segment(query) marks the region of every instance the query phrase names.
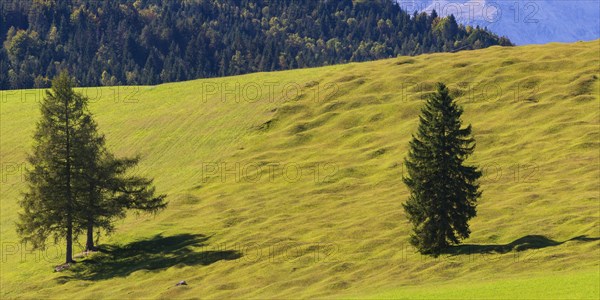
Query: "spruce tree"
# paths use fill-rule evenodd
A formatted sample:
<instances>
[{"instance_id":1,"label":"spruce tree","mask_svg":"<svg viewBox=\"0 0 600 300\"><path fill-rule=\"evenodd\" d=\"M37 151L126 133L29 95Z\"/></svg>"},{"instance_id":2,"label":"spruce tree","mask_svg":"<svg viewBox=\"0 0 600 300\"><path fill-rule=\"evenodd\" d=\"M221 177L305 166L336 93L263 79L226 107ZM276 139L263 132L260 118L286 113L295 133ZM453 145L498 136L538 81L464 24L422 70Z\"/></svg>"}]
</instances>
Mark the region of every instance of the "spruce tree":
<instances>
[{"instance_id":1,"label":"spruce tree","mask_svg":"<svg viewBox=\"0 0 600 300\"><path fill-rule=\"evenodd\" d=\"M87 99L73 91L73 82L67 73L61 73L53 82L51 91L47 91L46 97L41 104L41 118L36 127L33 152L28 156L28 161L31 165L26 174L28 189L24 194L20 204L24 211L19 214L19 220L17 224L17 231L24 242L31 242L34 248L43 248L48 237L53 236L56 242L62 238L66 239L66 263L73 263L72 252L72 243L76 228L75 223L77 215L77 191L82 181L81 168L81 160L77 152L84 148L81 139L81 125L87 114Z\"/></svg>"},{"instance_id":2,"label":"spruce tree","mask_svg":"<svg viewBox=\"0 0 600 300\"><path fill-rule=\"evenodd\" d=\"M476 201L481 196L478 181L482 173L475 167L465 164L466 158L474 152L475 141L471 134L471 125L462 128L461 116L463 109L452 100L447 87L442 83L438 83L437 92L429 97L422 111L417 134L413 135L408 156L405 160L408 176L403 179L410 192L410 197L403 206L413 227L410 241L421 253L437 255L452 244L459 244L461 239L469 238L470 232L468 221L476 215Z\"/></svg>"}]
</instances>

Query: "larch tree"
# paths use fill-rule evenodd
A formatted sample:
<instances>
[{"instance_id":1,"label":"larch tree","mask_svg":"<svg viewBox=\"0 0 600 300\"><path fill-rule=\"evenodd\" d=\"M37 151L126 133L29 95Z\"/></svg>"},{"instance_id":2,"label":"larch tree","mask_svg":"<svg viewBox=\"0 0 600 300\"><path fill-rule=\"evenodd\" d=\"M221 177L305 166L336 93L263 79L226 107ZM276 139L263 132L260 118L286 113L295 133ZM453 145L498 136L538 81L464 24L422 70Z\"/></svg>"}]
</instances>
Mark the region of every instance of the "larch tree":
<instances>
[{"instance_id":1,"label":"larch tree","mask_svg":"<svg viewBox=\"0 0 600 300\"><path fill-rule=\"evenodd\" d=\"M76 194L79 206L76 212L77 219L76 224L77 232L85 232L86 239L85 251L96 251L95 243L102 228L108 234L114 230L114 221L126 216L126 210L135 210L155 213L165 208L167 204L165 201L166 195L155 195L155 189L152 184L153 180L131 174L130 170L140 162L140 157L130 158L118 158L107 149L105 136L98 131L97 125L91 112L87 112L81 122L77 137L81 143L76 143L79 148L77 158L81 163L81 175ZM95 240L93 232L97 233Z\"/></svg>"},{"instance_id":2,"label":"larch tree","mask_svg":"<svg viewBox=\"0 0 600 300\"><path fill-rule=\"evenodd\" d=\"M109 233L114 229L113 222L117 219L125 216L127 210L156 212L166 207L165 195L155 195L153 180L129 174L129 170L139 163L139 158L117 158L106 148L104 135L98 132L97 125L87 107L87 99L73 90L73 82L65 72L53 80L53 85L41 105L41 118L35 131L33 153L27 158L30 165L26 175L28 188L20 202L22 208L16 230L24 242L31 242L34 248L43 248L48 238L53 235L55 243L64 238L66 242L66 264L73 262L73 240L82 232L86 232L86 250L95 250L94 229L103 229Z\"/></svg>"},{"instance_id":3,"label":"larch tree","mask_svg":"<svg viewBox=\"0 0 600 300\"><path fill-rule=\"evenodd\" d=\"M65 263L73 263L73 239L76 229L77 209L80 205L77 198L77 191L83 181L80 150L84 148L83 142L80 138L82 129L81 125L87 117L87 99L73 91L73 82L67 73L61 73L53 82L51 91L47 91L46 97L41 104L41 118L37 125L34 137L34 145L32 153L27 157L30 165L26 174L28 188L20 202L23 211L19 215L19 220L17 224L17 231L24 242L31 242L34 248L43 248L48 237L53 236L56 242L64 238L66 242Z\"/></svg>"},{"instance_id":4,"label":"larch tree","mask_svg":"<svg viewBox=\"0 0 600 300\"><path fill-rule=\"evenodd\" d=\"M86 204L81 211L82 223L81 221L82 230L86 232L86 251L97 251L95 244L101 229L110 234L114 229L114 221L126 216L127 210L132 210L155 213L167 207L166 194L156 195L152 179L129 174L131 169L135 167L140 161L139 157L131 158L117 158L105 149L99 153L98 160L90 164L90 171L86 173L86 185L85 200ZM93 232L97 233L95 240Z\"/></svg>"}]
</instances>

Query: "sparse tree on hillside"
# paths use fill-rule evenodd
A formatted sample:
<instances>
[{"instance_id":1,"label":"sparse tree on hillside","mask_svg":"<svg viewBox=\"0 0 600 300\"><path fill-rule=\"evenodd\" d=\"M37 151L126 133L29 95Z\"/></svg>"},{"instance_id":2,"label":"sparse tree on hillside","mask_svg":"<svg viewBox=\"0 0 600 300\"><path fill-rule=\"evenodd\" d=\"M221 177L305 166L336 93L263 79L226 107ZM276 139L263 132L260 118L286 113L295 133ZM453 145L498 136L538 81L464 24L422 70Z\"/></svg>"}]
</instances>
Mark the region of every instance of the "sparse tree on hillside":
<instances>
[{"instance_id":1,"label":"sparse tree on hillside","mask_svg":"<svg viewBox=\"0 0 600 300\"><path fill-rule=\"evenodd\" d=\"M81 124L87 116L87 99L73 91L73 82L66 73L62 73L53 82L52 90L47 92L47 96L41 105L41 120L37 123L37 127L34 137L35 142L32 154L27 158L31 166L26 175L28 188L19 204L25 210L19 214L19 221L17 225L17 230L23 241L32 243L35 248L44 247L46 239L52 235L56 241L62 238L66 239L66 263L73 262L72 253L72 244L78 207L76 191L82 181L80 160L77 151L83 148L80 138Z\"/></svg>"},{"instance_id":2,"label":"sparse tree on hillside","mask_svg":"<svg viewBox=\"0 0 600 300\"><path fill-rule=\"evenodd\" d=\"M53 81L53 87L41 105L42 117L37 126L33 153L28 158L31 168L27 172L28 189L20 203L24 211L19 215L17 230L23 241L32 243L34 248L43 248L48 237L53 236L56 242L61 238L66 238L66 263L73 262L72 253L72 240L81 232L87 232L86 250L94 250L94 229L103 229L108 232L113 230L113 221L124 216L127 209L155 212L166 207L165 195L155 196L155 190L150 179L127 174L130 169L139 163L139 158L116 158L106 149L104 136L98 132L96 123L87 108L87 98L73 91L73 82L65 72Z\"/></svg>"},{"instance_id":3,"label":"sparse tree on hillside","mask_svg":"<svg viewBox=\"0 0 600 300\"><path fill-rule=\"evenodd\" d=\"M166 207L165 195L155 196L155 189L152 185L152 180L132 175L128 175L128 171L139 163L139 158L117 158L105 147L105 136L98 131L96 123L91 112L87 112L81 120L77 136L76 157L82 172L76 189L76 198L78 205L76 211L76 220L75 225L78 232L86 232L86 251L96 251L94 231L102 229L109 233L114 230L113 222L117 219L125 217L127 209L132 209L149 212L156 212Z\"/></svg>"},{"instance_id":4,"label":"sparse tree on hillside","mask_svg":"<svg viewBox=\"0 0 600 300\"><path fill-rule=\"evenodd\" d=\"M91 161L89 172L86 172L86 181L84 195L85 204L82 208L81 213L83 221L79 224L86 233L86 251L93 251L97 250L95 246L94 231L102 229L110 234L114 229L113 222L117 219L125 217L126 211L130 209L154 213L165 208L167 204L165 201L166 195L155 195L155 189L152 185L153 180L142 177L127 174L129 170L139 164L139 158L117 158L105 149L103 149L96 160Z\"/></svg>"},{"instance_id":5,"label":"sparse tree on hillside","mask_svg":"<svg viewBox=\"0 0 600 300\"><path fill-rule=\"evenodd\" d=\"M475 141L471 134L471 125L462 129L461 115L464 110L451 99L447 86L439 82L436 94L429 97L422 111L418 131L410 143L410 151L405 162L409 175L403 179L411 193L407 202L403 205L409 219L413 226L413 232L409 241L422 253L436 255L452 244L459 244L461 239L469 238L470 232L468 221L476 215L476 201L481 195L478 182L481 172L474 166L469 166L464 163L468 156L474 152Z\"/></svg>"}]
</instances>

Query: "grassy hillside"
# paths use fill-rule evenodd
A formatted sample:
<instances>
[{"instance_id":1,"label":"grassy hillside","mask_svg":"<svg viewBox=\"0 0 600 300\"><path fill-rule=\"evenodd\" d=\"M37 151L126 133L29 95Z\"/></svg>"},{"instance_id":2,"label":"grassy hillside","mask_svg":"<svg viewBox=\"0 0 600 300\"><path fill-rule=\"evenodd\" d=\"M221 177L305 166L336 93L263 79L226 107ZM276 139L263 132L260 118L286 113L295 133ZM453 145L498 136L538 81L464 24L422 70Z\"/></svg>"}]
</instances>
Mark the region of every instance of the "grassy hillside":
<instances>
[{"instance_id":1,"label":"grassy hillside","mask_svg":"<svg viewBox=\"0 0 600 300\"><path fill-rule=\"evenodd\" d=\"M63 261L62 244L45 252L31 252L19 245L14 226L17 217L19 193L25 188L20 169L30 148L38 110L35 98L39 91L2 91L1 112L1 236L2 242L1 297L106 298L138 297L221 298L389 297L459 298L566 297L599 298L599 205L600 147L599 88L600 41L583 43L501 48L420 56L302 70L193 81L149 87L93 88L83 89L94 101L91 107L114 152L120 155L143 154L144 160L137 172L154 177L158 190L169 194L170 207L158 216L133 214L118 224L118 233L100 241L108 251L78 264L72 272L52 273L52 267ZM437 259L417 255L407 242L410 228L401 206L408 193L401 180L408 142L417 125L423 96L432 91L435 81L445 81L465 108L464 121L473 125L478 148L471 160L484 168L483 191L476 218L471 221L472 237ZM188 286L174 287L179 280L187 280Z\"/></svg>"}]
</instances>

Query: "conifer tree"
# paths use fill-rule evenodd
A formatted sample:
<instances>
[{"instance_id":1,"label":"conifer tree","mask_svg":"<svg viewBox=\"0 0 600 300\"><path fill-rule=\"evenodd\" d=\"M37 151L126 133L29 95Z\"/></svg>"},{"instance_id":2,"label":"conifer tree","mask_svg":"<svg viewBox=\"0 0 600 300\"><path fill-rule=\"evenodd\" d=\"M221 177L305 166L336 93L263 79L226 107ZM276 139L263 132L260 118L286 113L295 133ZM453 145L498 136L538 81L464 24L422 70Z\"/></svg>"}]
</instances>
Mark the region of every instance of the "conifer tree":
<instances>
[{"instance_id":1,"label":"conifer tree","mask_svg":"<svg viewBox=\"0 0 600 300\"><path fill-rule=\"evenodd\" d=\"M114 230L113 222L117 219L125 217L127 209L150 212L156 212L166 207L165 195L155 196L155 189L152 185L153 180L138 176L129 175L128 171L139 163L139 157L131 158L117 158L108 150L105 144L105 136L98 131L97 125L91 113L87 112L81 122L78 138L77 158L82 170L77 192L78 207L76 213L76 228L80 231L86 232L86 251L96 251L94 231L102 229L109 234Z\"/></svg>"},{"instance_id":2,"label":"conifer tree","mask_svg":"<svg viewBox=\"0 0 600 300\"><path fill-rule=\"evenodd\" d=\"M17 231L24 242L31 242L34 248L43 248L48 237L53 236L56 242L62 238L66 239L66 263L72 263L73 240L79 233L86 232L86 250L95 250L93 233L95 229L103 229L109 233L114 229L113 223L116 219L124 217L128 209L143 211L156 212L166 207L165 195L155 196L155 189L152 185L152 180L138 176L129 175L127 171L139 164L139 158L117 158L106 149L104 135L98 132L97 125L87 107L87 98L73 91L73 82L65 72L53 81L52 91L48 92L41 106L42 116L34 136L35 143L33 152L28 158L31 167L27 172L28 191L24 195L20 204L24 211L20 213Z\"/></svg>"},{"instance_id":3,"label":"conifer tree","mask_svg":"<svg viewBox=\"0 0 600 300\"><path fill-rule=\"evenodd\" d=\"M104 200L102 191L107 188L111 172L105 165L108 152L105 148L105 137L97 131L97 126L90 113L85 119L83 126L82 135L87 142L80 153L83 158L82 180L79 188L78 195L81 201L81 205L78 211L78 217L77 228L81 231L87 231L86 251L94 250L93 239L93 231L94 225L97 225L95 216L102 215L109 215L114 214L114 209L103 201Z\"/></svg>"},{"instance_id":4,"label":"conifer tree","mask_svg":"<svg viewBox=\"0 0 600 300\"><path fill-rule=\"evenodd\" d=\"M461 239L469 238L470 232L468 221L476 215L476 201L481 195L478 182L481 173L476 167L465 164L466 158L474 152L475 141L471 134L471 125L462 128L461 116L463 109L452 100L447 87L443 83L439 83L435 94L429 97L422 111L417 134L413 136L408 157L405 161L408 173L404 180L410 192L409 200L403 205L409 219L413 226L410 242L422 253L436 255L452 244L459 244Z\"/></svg>"},{"instance_id":5,"label":"conifer tree","mask_svg":"<svg viewBox=\"0 0 600 300\"><path fill-rule=\"evenodd\" d=\"M94 233L102 229L109 234L115 229L113 224L116 219L126 217L126 210L134 210L155 213L165 208L167 204L165 200L166 195L155 195L155 188L152 184L153 180L139 176L129 175L128 171L139 163L139 157L131 158L117 158L106 149L102 149L97 160L91 161L88 172L86 172L86 181L85 205L81 210L82 220L80 225L86 233L86 251L96 251Z\"/></svg>"},{"instance_id":6,"label":"conifer tree","mask_svg":"<svg viewBox=\"0 0 600 300\"><path fill-rule=\"evenodd\" d=\"M61 73L53 82L51 91L47 91L46 97L41 104L41 118L36 127L33 152L28 156L28 161L31 166L26 173L28 189L24 194L20 204L24 211L19 216L17 231L24 242L31 242L34 248L43 248L48 237L53 236L56 242L62 238L66 239L66 263L73 263L72 252L72 243L76 228L75 223L77 215L77 191L81 182L81 162L77 152L82 150L81 125L87 114L87 99L72 91L73 83L67 73Z\"/></svg>"}]
</instances>

